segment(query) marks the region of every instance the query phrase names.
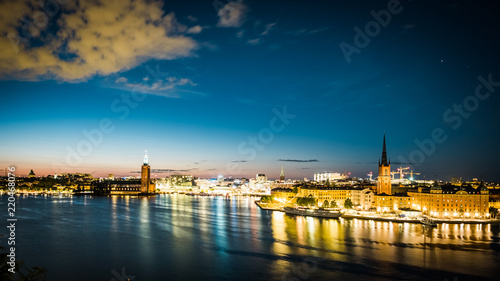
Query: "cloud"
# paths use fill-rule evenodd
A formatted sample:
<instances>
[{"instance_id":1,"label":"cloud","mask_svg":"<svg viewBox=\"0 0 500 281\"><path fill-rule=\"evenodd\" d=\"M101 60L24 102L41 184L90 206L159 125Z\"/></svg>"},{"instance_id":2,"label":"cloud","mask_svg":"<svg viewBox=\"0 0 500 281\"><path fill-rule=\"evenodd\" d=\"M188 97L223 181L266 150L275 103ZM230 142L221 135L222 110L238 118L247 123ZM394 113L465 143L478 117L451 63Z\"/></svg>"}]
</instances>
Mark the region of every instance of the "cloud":
<instances>
[{"instance_id":1,"label":"cloud","mask_svg":"<svg viewBox=\"0 0 500 281\"><path fill-rule=\"evenodd\" d=\"M177 91L180 86L196 86L196 84L191 80L187 78L183 78L169 77L165 79L159 80L155 80L150 83L146 76L141 82L128 82L128 79L124 77L119 77L115 82L119 87L119 88L151 94L170 97L177 97Z\"/></svg>"},{"instance_id":2,"label":"cloud","mask_svg":"<svg viewBox=\"0 0 500 281\"><path fill-rule=\"evenodd\" d=\"M236 35L237 38L242 38L245 32L244 30L241 30L237 32Z\"/></svg>"},{"instance_id":3,"label":"cloud","mask_svg":"<svg viewBox=\"0 0 500 281\"><path fill-rule=\"evenodd\" d=\"M293 31L289 31L285 33L293 36L310 35L322 32L327 30L331 27L321 27L323 28L319 28L310 30L305 29L305 28Z\"/></svg>"},{"instance_id":4,"label":"cloud","mask_svg":"<svg viewBox=\"0 0 500 281\"><path fill-rule=\"evenodd\" d=\"M276 26L276 23L269 23L271 24L267 24L265 27L265 29L261 34L261 35L265 35L269 34L269 33L275 24Z\"/></svg>"},{"instance_id":5,"label":"cloud","mask_svg":"<svg viewBox=\"0 0 500 281\"><path fill-rule=\"evenodd\" d=\"M191 15L189 15L188 14L187 19L193 22L197 22L199 20L197 18Z\"/></svg>"},{"instance_id":6,"label":"cloud","mask_svg":"<svg viewBox=\"0 0 500 281\"><path fill-rule=\"evenodd\" d=\"M260 43L260 38L255 38L257 39L248 40L247 43L252 45L256 45Z\"/></svg>"},{"instance_id":7,"label":"cloud","mask_svg":"<svg viewBox=\"0 0 500 281\"><path fill-rule=\"evenodd\" d=\"M115 83L124 83L128 82L128 79L124 77L118 77L120 78L116 79Z\"/></svg>"},{"instance_id":8,"label":"cloud","mask_svg":"<svg viewBox=\"0 0 500 281\"><path fill-rule=\"evenodd\" d=\"M61 15L49 30L44 24L30 24L30 28L22 19L26 17L35 23L41 20L34 21L30 16L39 15L35 18L46 18L50 23L51 16L42 11L34 0L10 1L0 3L0 34L8 36L0 36L0 78L24 80L54 79L62 81L72 81L85 80L96 75L104 76L133 68L150 59L169 60L192 56L198 45L196 41L183 35L187 27L177 22L174 13L164 14L162 9L163 3L158 1L136 0L83 1L69 2L66 6L60 5Z\"/></svg>"},{"instance_id":9,"label":"cloud","mask_svg":"<svg viewBox=\"0 0 500 281\"><path fill-rule=\"evenodd\" d=\"M285 162L301 162L299 163L308 162L320 162L316 159L303 160L297 159L280 159L276 161Z\"/></svg>"},{"instance_id":10,"label":"cloud","mask_svg":"<svg viewBox=\"0 0 500 281\"><path fill-rule=\"evenodd\" d=\"M233 160L229 162L238 163L244 163L249 161L243 160Z\"/></svg>"},{"instance_id":11,"label":"cloud","mask_svg":"<svg viewBox=\"0 0 500 281\"><path fill-rule=\"evenodd\" d=\"M223 27L240 27L244 22L246 18L246 14L248 11L248 7L244 4L242 0L236 1L231 1L222 7L218 12L219 20L216 26Z\"/></svg>"},{"instance_id":12,"label":"cloud","mask_svg":"<svg viewBox=\"0 0 500 281\"><path fill-rule=\"evenodd\" d=\"M197 25L187 29L186 32L186 33L191 34L196 34L200 33L203 29L204 28L199 25Z\"/></svg>"}]
</instances>

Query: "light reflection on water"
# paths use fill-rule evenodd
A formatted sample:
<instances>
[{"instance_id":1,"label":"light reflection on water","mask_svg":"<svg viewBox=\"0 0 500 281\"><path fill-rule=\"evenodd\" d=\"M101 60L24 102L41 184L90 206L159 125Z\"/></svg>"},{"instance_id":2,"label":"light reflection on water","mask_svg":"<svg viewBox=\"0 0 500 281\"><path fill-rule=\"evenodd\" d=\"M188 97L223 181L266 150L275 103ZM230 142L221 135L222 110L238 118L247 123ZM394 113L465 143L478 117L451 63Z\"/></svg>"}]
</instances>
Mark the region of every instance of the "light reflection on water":
<instances>
[{"instance_id":1,"label":"light reflection on water","mask_svg":"<svg viewBox=\"0 0 500 281\"><path fill-rule=\"evenodd\" d=\"M472 279L476 276L493 278L500 273L497 267L500 261L499 225L442 224L433 229L418 224L339 219L340 220L288 216L283 213L260 210L254 203L255 198L243 197L226 198L218 197L196 197L181 195L163 195L149 198L120 196L106 197L26 197L17 199L19 226L17 234L19 258L31 265L47 267L49 280L111 280L113 268L120 273L122 267L137 280L287 280L361 279L452 280L458 276L460 280ZM0 196L1 206L6 205L6 196Z\"/></svg>"}]
</instances>

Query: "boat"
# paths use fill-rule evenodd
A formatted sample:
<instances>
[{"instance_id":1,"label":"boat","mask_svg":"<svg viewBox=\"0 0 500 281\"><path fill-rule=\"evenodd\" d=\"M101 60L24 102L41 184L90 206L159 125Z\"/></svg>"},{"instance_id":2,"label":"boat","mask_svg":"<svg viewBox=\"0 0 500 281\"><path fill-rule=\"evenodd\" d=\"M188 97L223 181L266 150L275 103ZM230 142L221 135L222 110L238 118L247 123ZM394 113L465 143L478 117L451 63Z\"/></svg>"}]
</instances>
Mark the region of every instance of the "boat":
<instances>
[{"instance_id":1,"label":"boat","mask_svg":"<svg viewBox=\"0 0 500 281\"><path fill-rule=\"evenodd\" d=\"M342 214L340 211L323 209L316 209L301 207L284 207L284 210L286 214L316 217L331 218L339 218Z\"/></svg>"},{"instance_id":2,"label":"boat","mask_svg":"<svg viewBox=\"0 0 500 281\"><path fill-rule=\"evenodd\" d=\"M427 217L424 217L421 221L420 219L421 224L432 227L436 227L437 225L437 223L433 220Z\"/></svg>"}]
</instances>

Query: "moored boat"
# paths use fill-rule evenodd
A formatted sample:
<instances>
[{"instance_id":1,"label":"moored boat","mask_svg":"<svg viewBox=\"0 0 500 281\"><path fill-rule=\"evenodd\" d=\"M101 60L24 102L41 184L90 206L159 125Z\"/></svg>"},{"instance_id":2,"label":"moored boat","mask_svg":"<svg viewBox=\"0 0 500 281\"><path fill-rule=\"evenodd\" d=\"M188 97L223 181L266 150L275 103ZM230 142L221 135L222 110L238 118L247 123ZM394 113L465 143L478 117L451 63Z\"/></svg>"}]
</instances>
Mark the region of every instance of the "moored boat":
<instances>
[{"instance_id":1,"label":"moored boat","mask_svg":"<svg viewBox=\"0 0 500 281\"><path fill-rule=\"evenodd\" d=\"M330 218L339 218L342 214L341 212L333 210L323 209L316 209L300 207L284 207L284 210L286 214L317 217Z\"/></svg>"},{"instance_id":2,"label":"moored boat","mask_svg":"<svg viewBox=\"0 0 500 281\"><path fill-rule=\"evenodd\" d=\"M427 217L424 217L420 222L424 225L434 227L438 226L437 225L437 223L433 220Z\"/></svg>"}]
</instances>

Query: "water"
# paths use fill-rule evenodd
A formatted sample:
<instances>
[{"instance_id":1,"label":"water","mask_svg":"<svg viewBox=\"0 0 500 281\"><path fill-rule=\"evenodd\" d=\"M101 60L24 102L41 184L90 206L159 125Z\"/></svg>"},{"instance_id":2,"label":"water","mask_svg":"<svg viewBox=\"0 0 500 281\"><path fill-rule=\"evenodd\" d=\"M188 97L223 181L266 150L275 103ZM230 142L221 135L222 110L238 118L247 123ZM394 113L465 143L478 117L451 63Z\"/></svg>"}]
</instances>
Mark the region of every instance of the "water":
<instances>
[{"instance_id":1,"label":"water","mask_svg":"<svg viewBox=\"0 0 500 281\"><path fill-rule=\"evenodd\" d=\"M30 266L41 266L47 269L47 280L106 280L121 281L124 273L134 280L401 280L500 280L500 229L498 225L475 225L445 224L433 229L424 228L420 225L345 219L336 220L287 216L280 212L262 211L254 203L255 198L237 197L228 199L220 197L197 197L182 195L162 195L154 197L76 197L38 196L16 197L17 216L16 241L16 256ZM7 196L0 196L0 211L7 213ZM1 233L6 236L6 228L2 227ZM1 246L6 247L5 238Z\"/></svg>"}]
</instances>

